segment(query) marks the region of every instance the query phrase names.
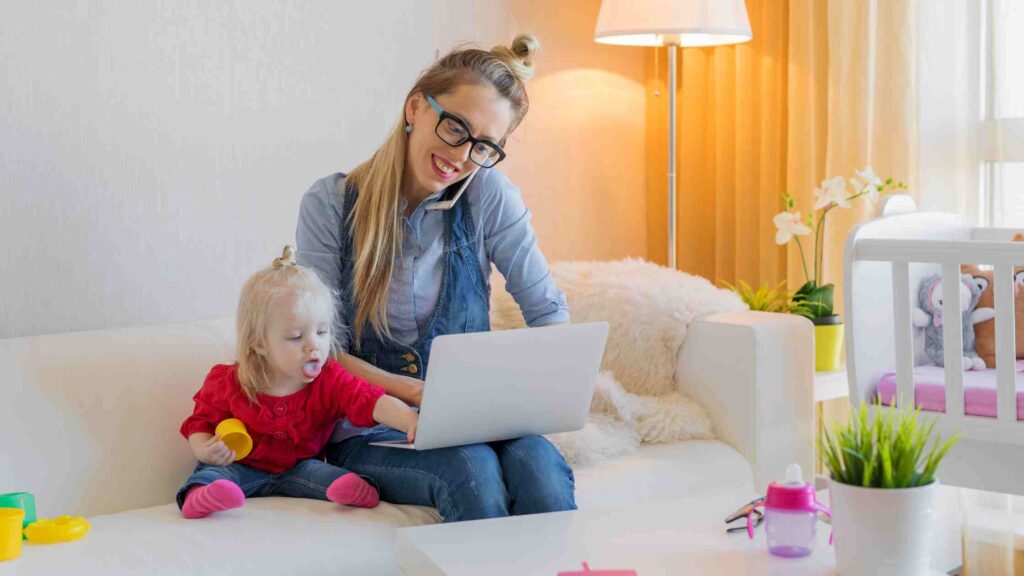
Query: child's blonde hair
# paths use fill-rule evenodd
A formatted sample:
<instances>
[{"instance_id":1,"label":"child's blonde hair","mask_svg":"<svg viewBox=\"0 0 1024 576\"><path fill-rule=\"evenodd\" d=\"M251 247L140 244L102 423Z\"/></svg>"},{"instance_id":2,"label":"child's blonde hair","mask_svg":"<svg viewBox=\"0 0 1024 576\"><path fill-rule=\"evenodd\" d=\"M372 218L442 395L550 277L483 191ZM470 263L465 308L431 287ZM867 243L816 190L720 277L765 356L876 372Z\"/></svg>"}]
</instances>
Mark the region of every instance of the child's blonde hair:
<instances>
[{"instance_id":1,"label":"child's blonde hair","mask_svg":"<svg viewBox=\"0 0 1024 576\"><path fill-rule=\"evenodd\" d=\"M284 295L298 295L304 305L311 305L328 316L333 341L336 336L333 332L337 309L337 298L312 270L295 263L293 246L285 246L281 257L275 259L271 265L259 271L249 278L242 289L236 314L238 378L240 386L250 401L257 402L257 394L267 389L270 383L270 372L266 358L256 351L258 347L265 347L267 327L271 308L278 297Z\"/></svg>"}]
</instances>

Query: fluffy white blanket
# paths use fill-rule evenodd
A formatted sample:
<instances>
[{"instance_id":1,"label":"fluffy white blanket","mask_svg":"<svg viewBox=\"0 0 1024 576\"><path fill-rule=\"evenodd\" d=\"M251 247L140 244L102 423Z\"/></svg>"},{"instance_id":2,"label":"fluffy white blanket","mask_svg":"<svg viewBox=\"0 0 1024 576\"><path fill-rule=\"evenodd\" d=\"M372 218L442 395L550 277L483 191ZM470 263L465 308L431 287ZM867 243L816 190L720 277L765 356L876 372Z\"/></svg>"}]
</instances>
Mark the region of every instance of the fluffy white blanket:
<instances>
[{"instance_id":1,"label":"fluffy white blanket","mask_svg":"<svg viewBox=\"0 0 1024 576\"><path fill-rule=\"evenodd\" d=\"M711 422L704 409L680 391L674 379L677 356L692 319L711 313L740 310L747 308L733 292L715 287L705 279L636 259L605 262L556 262L550 267L558 286L566 295L573 322L608 321L611 327L588 423L584 430L549 436L570 463L586 465L635 450L639 442L664 442L712 437ZM525 325L521 312L509 294L497 285L493 291L491 317L493 329L519 328Z\"/></svg>"}]
</instances>

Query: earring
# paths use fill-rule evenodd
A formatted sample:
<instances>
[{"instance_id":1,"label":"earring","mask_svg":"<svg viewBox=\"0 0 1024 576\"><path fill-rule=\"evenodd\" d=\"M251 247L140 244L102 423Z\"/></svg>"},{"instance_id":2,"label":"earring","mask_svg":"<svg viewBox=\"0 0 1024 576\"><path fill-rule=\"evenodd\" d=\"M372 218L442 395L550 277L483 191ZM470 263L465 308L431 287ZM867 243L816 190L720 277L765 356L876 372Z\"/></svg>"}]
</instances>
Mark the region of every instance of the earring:
<instances>
[{"instance_id":1,"label":"earring","mask_svg":"<svg viewBox=\"0 0 1024 576\"><path fill-rule=\"evenodd\" d=\"M411 124L405 127L405 132L410 135L413 130L413 128Z\"/></svg>"}]
</instances>

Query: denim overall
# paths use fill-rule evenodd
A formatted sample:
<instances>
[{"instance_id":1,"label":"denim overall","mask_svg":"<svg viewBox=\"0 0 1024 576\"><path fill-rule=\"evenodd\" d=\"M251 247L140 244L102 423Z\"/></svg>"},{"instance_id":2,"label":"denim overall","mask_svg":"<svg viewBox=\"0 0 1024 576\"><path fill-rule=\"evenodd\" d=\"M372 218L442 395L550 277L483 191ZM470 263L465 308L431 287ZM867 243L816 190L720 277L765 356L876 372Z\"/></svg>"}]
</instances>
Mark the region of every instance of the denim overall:
<instances>
[{"instance_id":1,"label":"denim overall","mask_svg":"<svg viewBox=\"0 0 1024 576\"><path fill-rule=\"evenodd\" d=\"M364 329L359 343L351 342L349 353L389 372L423 379L426 371L432 341L437 335L489 331L489 286L485 285L478 258L478 246L472 212L467 200L461 200L444 213L444 266L438 298L434 311L425 325L420 330L418 339L410 345L400 343L385 335L379 338L372 329ZM341 286L350 287L352 283L354 255L351 236L348 229L351 214L359 193L351 186L347 186L341 232ZM344 289L345 317L350 321L356 317L351 289ZM451 186L442 195L442 200L448 200L457 190L457 186Z\"/></svg>"},{"instance_id":2,"label":"denim overall","mask_svg":"<svg viewBox=\"0 0 1024 576\"><path fill-rule=\"evenodd\" d=\"M421 451L403 450L368 446L369 442L402 439L404 434L381 425L326 447L327 461L373 479L383 500L394 503L436 507L445 522L575 509L573 473L556 448L540 435L505 441ZM377 337L373 330L364 330L358 346L351 342L348 352L388 372L424 379L432 341L437 335L489 331L489 288L485 283L480 267L474 221L468 200L464 198L444 213L444 266L438 298L434 311L412 345L404 345L388 337ZM347 186L341 228L341 287L350 287L353 276L353 249L347 222L357 199L356 189ZM343 302L348 320L355 317L351 289L346 289ZM456 190L453 185L441 197L447 201Z\"/></svg>"}]
</instances>

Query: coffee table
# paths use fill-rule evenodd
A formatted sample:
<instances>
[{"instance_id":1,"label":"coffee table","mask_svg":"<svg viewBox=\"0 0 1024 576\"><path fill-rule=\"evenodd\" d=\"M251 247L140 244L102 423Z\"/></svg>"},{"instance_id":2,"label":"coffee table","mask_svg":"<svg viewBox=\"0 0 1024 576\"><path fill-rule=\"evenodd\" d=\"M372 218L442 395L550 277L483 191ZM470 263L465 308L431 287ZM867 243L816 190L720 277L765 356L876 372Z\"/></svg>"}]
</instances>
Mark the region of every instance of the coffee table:
<instances>
[{"instance_id":1,"label":"coffee table","mask_svg":"<svg viewBox=\"0 0 1024 576\"><path fill-rule=\"evenodd\" d=\"M396 555L402 574L418 576L491 576L555 575L560 572L581 571L585 561L591 570L633 569L640 576L699 574L709 576L742 574L761 575L821 576L835 573L835 554L828 544L830 528L820 523L813 555L797 559L776 558L767 552L763 525L755 531L755 539L749 540L745 532L725 533L724 517L753 497L748 494L723 493L715 496L651 503L629 509L594 509L398 529Z\"/></svg>"}]
</instances>

